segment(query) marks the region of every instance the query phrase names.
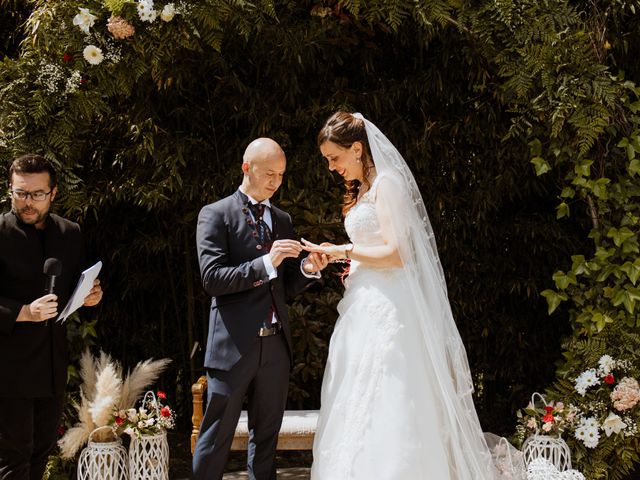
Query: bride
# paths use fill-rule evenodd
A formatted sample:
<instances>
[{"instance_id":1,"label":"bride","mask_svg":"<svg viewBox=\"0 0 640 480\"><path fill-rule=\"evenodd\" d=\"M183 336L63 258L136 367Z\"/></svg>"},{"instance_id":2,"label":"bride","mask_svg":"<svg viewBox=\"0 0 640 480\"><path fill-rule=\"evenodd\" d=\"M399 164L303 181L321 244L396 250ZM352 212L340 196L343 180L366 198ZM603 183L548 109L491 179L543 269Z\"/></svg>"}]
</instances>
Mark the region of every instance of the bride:
<instances>
[{"instance_id":1,"label":"bride","mask_svg":"<svg viewBox=\"0 0 640 480\"><path fill-rule=\"evenodd\" d=\"M335 171L345 179L347 189L343 209L346 230L352 243L342 245L303 243L306 250L325 254L334 259L350 259L350 269L344 296L338 306L339 316L331 339L321 396L321 409L313 450L312 480L478 480L498 478L472 400L473 386L465 350L453 319L433 233L423 201L414 178L402 156L378 128L358 113L337 112L327 120L318 137L318 145L331 171Z\"/></svg>"}]
</instances>

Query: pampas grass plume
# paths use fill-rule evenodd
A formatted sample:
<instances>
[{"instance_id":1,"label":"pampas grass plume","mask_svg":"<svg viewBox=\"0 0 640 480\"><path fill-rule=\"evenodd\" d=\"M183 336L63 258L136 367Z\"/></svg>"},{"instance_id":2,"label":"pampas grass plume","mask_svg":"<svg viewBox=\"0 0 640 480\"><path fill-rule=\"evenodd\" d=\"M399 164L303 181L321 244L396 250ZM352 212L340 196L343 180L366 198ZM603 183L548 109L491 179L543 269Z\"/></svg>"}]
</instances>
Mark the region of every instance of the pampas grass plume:
<instances>
[{"instance_id":1,"label":"pampas grass plume","mask_svg":"<svg viewBox=\"0 0 640 480\"><path fill-rule=\"evenodd\" d=\"M123 410L133 408L136 402L141 396L147 386L151 385L165 369L172 360L167 358L154 361L150 359L138 363L132 372L126 378L123 385L121 398L118 409Z\"/></svg>"}]
</instances>

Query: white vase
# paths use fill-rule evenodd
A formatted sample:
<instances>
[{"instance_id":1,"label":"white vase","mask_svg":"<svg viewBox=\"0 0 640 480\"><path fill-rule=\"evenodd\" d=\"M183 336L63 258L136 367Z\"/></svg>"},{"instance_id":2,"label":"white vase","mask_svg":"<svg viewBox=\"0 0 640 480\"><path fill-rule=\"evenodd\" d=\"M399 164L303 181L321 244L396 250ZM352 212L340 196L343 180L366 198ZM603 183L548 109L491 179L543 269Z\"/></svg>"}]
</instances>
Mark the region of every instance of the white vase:
<instances>
[{"instance_id":1,"label":"white vase","mask_svg":"<svg viewBox=\"0 0 640 480\"><path fill-rule=\"evenodd\" d=\"M131 480L169 480L169 450L166 432L153 435L142 435L139 437L133 436L129 448L129 472Z\"/></svg>"}]
</instances>

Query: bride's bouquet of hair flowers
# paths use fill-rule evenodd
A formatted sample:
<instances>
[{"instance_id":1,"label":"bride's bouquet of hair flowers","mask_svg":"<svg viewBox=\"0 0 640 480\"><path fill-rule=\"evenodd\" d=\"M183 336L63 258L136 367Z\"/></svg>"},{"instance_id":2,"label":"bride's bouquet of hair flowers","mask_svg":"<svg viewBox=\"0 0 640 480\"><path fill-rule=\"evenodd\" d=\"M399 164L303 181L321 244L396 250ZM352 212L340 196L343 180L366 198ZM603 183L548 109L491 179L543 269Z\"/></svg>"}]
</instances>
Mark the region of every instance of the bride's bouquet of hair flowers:
<instances>
[{"instance_id":1,"label":"bride's bouquet of hair flowers","mask_svg":"<svg viewBox=\"0 0 640 480\"><path fill-rule=\"evenodd\" d=\"M154 382L171 361L170 359L153 360L149 359L143 362L138 363L134 369L124 375L122 365L103 352L95 359L87 349L80 359L80 375L82 382L80 389L80 399L73 404L78 416L78 421L72 428L68 429L58 443L60 448L62 457L68 459L73 457L88 441L91 434L94 442L104 442L113 441L118 434L117 428L99 428L113 424L113 410L125 411L133 407L147 387Z\"/></svg>"},{"instance_id":2,"label":"bride's bouquet of hair flowers","mask_svg":"<svg viewBox=\"0 0 640 480\"><path fill-rule=\"evenodd\" d=\"M112 418L110 422L118 432L122 432L131 436L153 435L161 433L166 430L174 428L175 424L175 412L163 402L168 398L165 392L159 391L155 395L153 391L147 391L138 408L120 409L113 410Z\"/></svg>"}]
</instances>

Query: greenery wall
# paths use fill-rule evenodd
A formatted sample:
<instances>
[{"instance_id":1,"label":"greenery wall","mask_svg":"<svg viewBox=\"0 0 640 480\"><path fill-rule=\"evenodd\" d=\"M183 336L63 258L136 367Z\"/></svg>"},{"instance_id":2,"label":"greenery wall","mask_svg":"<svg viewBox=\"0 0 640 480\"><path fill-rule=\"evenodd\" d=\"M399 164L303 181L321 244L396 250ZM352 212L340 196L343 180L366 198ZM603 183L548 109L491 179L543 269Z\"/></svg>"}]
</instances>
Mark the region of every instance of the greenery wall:
<instances>
[{"instance_id":1,"label":"greenery wall","mask_svg":"<svg viewBox=\"0 0 640 480\"><path fill-rule=\"evenodd\" d=\"M560 380L582 370L585 358L574 345L603 331L636 331L639 195L637 55L638 45L637 1L578 2L546 1L313 1L245 2L209 0L176 5L181 12L170 21L141 22L134 2L121 0L51 1L0 1L0 51L5 57L0 67L0 159L7 165L16 154L30 150L45 154L65 173L57 210L81 222L93 252L104 261L105 300L95 313L85 311L85 319L97 319L98 344L128 365L148 357L172 357L176 362L162 381L176 400L185 426L190 418L190 383L202 373L202 357L209 301L200 289L195 250L195 219L201 206L232 192L241 181L240 160L245 146L256 136L271 136L283 145L289 161L285 182L274 200L292 215L302 237L343 241L339 204L343 192L339 180L329 173L315 146L315 135L325 119L338 108L361 112L388 134L412 166L429 210L447 277L451 302L478 383L477 406L485 429L510 436L515 427L515 411L526 404L532 392L551 386L561 365ZM317 408L322 371L341 286L333 268L321 282L292 305L297 351L290 398L291 408ZM111 14L124 16L136 28L133 37L115 41L105 26ZM71 23L82 6L98 17L88 37ZM84 61L83 49L91 43L102 48L106 58L97 66ZM609 348L606 342L587 350L592 357ZM580 254L590 266L586 270L570 256ZM606 277L583 273L611 269Z\"/></svg>"}]
</instances>

